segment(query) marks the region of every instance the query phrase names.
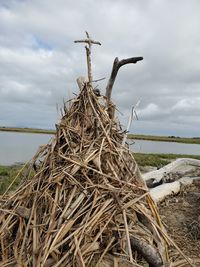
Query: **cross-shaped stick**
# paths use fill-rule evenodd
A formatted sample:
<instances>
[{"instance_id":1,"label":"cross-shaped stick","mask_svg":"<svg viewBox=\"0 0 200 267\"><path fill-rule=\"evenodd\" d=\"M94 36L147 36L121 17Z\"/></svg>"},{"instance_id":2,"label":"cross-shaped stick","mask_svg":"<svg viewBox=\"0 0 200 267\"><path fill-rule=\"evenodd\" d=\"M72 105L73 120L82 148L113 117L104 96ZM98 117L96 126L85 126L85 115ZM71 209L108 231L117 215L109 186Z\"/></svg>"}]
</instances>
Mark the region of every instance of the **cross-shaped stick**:
<instances>
[{"instance_id":1,"label":"cross-shaped stick","mask_svg":"<svg viewBox=\"0 0 200 267\"><path fill-rule=\"evenodd\" d=\"M92 76L91 59L91 48L92 44L102 45L101 44L101 43L97 41L92 40L89 35L87 31L86 33L87 39L73 41L76 43L86 43L87 45L85 46L86 50L87 61L88 73L88 80L91 85L92 82Z\"/></svg>"}]
</instances>

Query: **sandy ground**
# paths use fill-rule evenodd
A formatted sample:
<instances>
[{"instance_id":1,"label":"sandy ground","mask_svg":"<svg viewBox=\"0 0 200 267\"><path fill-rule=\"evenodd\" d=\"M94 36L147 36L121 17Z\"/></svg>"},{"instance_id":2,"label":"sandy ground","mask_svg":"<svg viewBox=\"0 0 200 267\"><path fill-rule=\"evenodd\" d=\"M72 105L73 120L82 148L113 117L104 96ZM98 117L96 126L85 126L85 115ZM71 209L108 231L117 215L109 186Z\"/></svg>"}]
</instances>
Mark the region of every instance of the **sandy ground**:
<instances>
[{"instance_id":1,"label":"sandy ground","mask_svg":"<svg viewBox=\"0 0 200 267\"><path fill-rule=\"evenodd\" d=\"M182 190L178 195L174 196L170 196L166 198L163 202L159 204L159 212L168 234L183 252L186 255L192 259L200 259L200 181L198 181L193 184L182 189ZM200 168L195 168L192 166L182 166L175 171L186 172L190 173L190 176L200 176ZM154 167L146 166L141 168L141 172L143 173L152 171L157 169ZM172 247L172 253L174 260L179 257ZM194 265L200 267L200 261Z\"/></svg>"},{"instance_id":2,"label":"sandy ground","mask_svg":"<svg viewBox=\"0 0 200 267\"><path fill-rule=\"evenodd\" d=\"M168 233L179 247L186 255L192 259L200 259L200 183L192 185L186 189L182 189L184 190L176 196L169 197L163 202L159 206L159 211L164 224L168 232ZM196 266L200 266L200 263L197 263ZM173 256L176 257L176 255Z\"/></svg>"}]
</instances>

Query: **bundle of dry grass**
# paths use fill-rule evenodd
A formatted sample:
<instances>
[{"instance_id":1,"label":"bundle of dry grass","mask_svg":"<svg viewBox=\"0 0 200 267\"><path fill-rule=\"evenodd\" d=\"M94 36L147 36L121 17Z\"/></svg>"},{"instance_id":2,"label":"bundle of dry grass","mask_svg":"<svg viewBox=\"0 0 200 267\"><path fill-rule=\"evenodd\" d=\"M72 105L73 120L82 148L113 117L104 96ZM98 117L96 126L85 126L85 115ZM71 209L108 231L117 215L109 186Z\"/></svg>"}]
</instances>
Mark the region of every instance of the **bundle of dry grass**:
<instances>
[{"instance_id":1,"label":"bundle of dry grass","mask_svg":"<svg viewBox=\"0 0 200 267\"><path fill-rule=\"evenodd\" d=\"M96 95L90 82L85 83L78 97L71 101L68 108L64 107L64 113L60 123L57 127L56 135L52 142L40 149L33 159L25 180L17 190L10 195L1 197L0 220L0 266L55 266L147 266L162 266L170 262L167 246L170 242L163 228L156 208L142 179L136 163L128 147L122 145L124 135L119 124L107 113L112 109L102 102L103 98Z\"/></svg>"},{"instance_id":2,"label":"bundle of dry grass","mask_svg":"<svg viewBox=\"0 0 200 267\"><path fill-rule=\"evenodd\" d=\"M104 105L100 104L99 98L94 94L93 88L86 83L79 96L71 102L69 110L65 109L65 113L57 129L56 136L51 143L41 149L32 161L32 166L36 166L37 170L32 178L34 168L31 168L27 177L17 191L2 201L0 219L0 254L1 266L94 266L99 264L110 255L114 255L115 262L118 256L125 259L131 263L145 261L155 266L161 266L168 261L166 246L166 236L163 232L157 211L139 172L137 165L127 147L122 146L123 135L118 124L109 118Z\"/></svg>"}]
</instances>

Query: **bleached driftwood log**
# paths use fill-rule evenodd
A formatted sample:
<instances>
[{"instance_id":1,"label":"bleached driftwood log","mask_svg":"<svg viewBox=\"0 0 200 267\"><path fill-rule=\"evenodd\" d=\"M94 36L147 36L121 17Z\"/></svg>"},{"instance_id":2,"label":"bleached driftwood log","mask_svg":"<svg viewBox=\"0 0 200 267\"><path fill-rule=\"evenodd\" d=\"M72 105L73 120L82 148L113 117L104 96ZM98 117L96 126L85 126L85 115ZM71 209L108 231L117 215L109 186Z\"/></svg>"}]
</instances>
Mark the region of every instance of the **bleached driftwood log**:
<instances>
[{"instance_id":1,"label":"bleached driftwood log","mask_svg":"<svg viewBox=\"0 0 200 267\"><path fill-rule=\"evenodd\" d=\"M163 167L158 170L153 171L143 174L143 179L146 181L153 179L157 182L158 182L166 176L166 174L178 172L176 173L180 173L180 177L181 175L182 177L191 172L197 167L200 167L200 160L188 158L180 158Z\"/></svg>"},{"instance_id":2,"label":"bleached driftwood log","mask_svg":"<svg viewBox=\"0 0 200 267\"><path fill-rule=\"evenodd\" d=\"M147 186L152 189L150 189L150 193L155 202L160 202L164 200L167 196L171 195L175 195L179 193L182 187L185 187L191 184L196 180L200 181L200 177L194 177L194 173L200 166L200 160L188 158L180 158L158 170L151 171L142 175L143 178L146 182Z\"/></svg>"},{"instance_id":3,"label":"bleached driftwood log","mask_svg":"<svg viewBox=\"0 0 200 267\"><path fill-rule=\"evenodd\" d=\"M156 203L161 202L168 196L178 194L181 190L182 187L185 187L192 184L194 181L195 180L200 180L200 177L184 177L176 181L169 183L162 184L158 186L151 189L150 188L150 193L152 197Z\"/></svg>"}]
</instances>

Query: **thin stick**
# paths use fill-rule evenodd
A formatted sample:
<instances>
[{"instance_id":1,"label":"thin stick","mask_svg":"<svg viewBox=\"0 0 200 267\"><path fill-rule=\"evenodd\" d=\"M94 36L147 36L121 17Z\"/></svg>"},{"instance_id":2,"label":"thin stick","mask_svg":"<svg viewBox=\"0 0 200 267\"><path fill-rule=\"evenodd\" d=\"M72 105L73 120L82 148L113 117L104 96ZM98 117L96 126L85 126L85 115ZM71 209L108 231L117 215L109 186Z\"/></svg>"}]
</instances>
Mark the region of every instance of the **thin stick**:
<instances>
[{"instance_id":1,"label":"thin stick","mask_svg":"<svg viewBox=\"0 0 200 267\"><path fill-rule=\"evenodd\" d=\"M133 264L133 259L131 246L129 233L127 221L126 212L123 208L123 215L124 221L126 232L127 242L129 254L131 264L132 262Z\"/></svg>"},{"instance_id":2,"label":"thin stick","mask_svg":"<svg viewBox=\"0 0 200 267\"><path fill-rule=\"evenodd\" d=\"M78 241L76 236L74 236L74 238L76 249L78 253L79 258L81 265L81 267L85 267L85 265L81 252Z\"/></svg>"},{"instance_id":3,"label":"thin stick","mask_svg":"<svg viewBox=\"0 0 200 267\"><path fill-rule=\"evenodd\" d=\"M129 119L127 127L123 138L122 145L123 146L124 146L127 138L127 135L128 133L133 120L133 116L136 110L136 108L140 103L140 99L136 104L136 105L132 107L130 117L129 115Z\"/></svg>"}]
</instances>

